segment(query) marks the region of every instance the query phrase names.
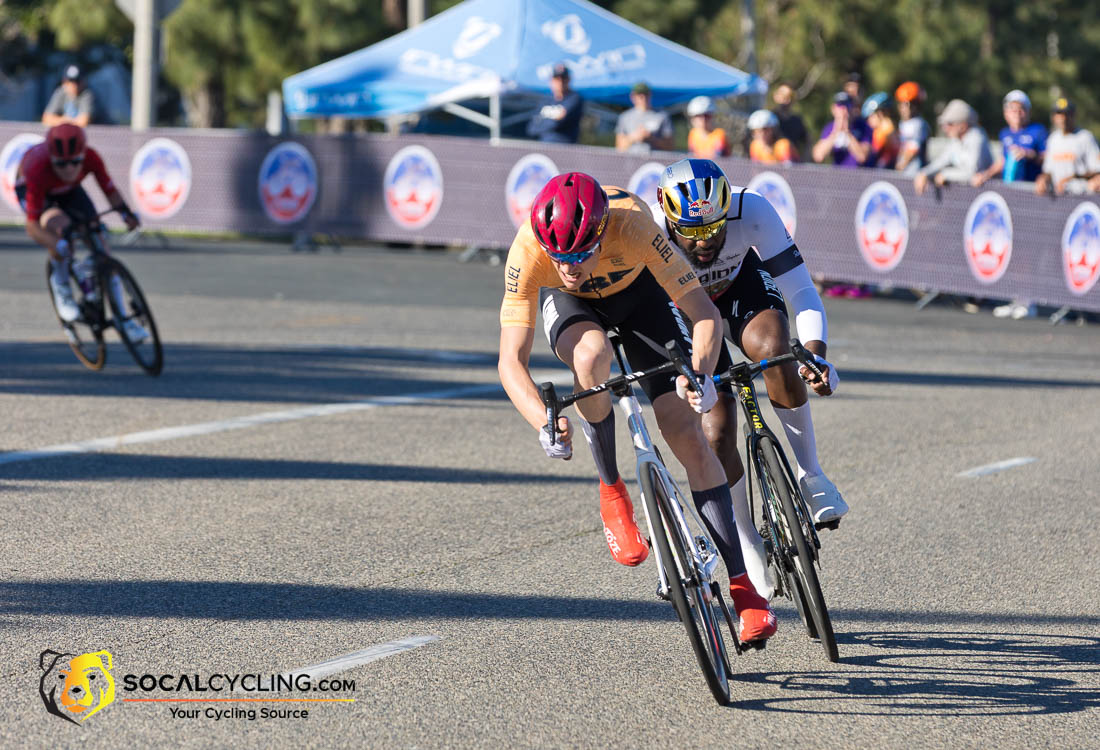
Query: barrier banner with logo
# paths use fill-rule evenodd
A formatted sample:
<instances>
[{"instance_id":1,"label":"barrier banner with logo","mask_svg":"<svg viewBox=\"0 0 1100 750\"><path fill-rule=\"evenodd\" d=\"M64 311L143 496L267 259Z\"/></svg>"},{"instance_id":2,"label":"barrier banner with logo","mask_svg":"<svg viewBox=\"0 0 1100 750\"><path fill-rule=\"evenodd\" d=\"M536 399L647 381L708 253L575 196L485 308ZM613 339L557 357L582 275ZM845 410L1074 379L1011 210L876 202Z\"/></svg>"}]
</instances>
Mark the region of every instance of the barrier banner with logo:
<instances>
[{"instance_id":1,"label":"barrier banner with logo","mask_svg":"<svg viewBox=\"0 0 1100 750\"><path fill-rule=\"evenodd\" d=\"M270 234L305 231L377 241L507 248L537 191L556 171L583 170L605 183L636 188L651 203L661 165L683 157L681 153L626 155L603 148L513 141L495 146L481 140L454 137L369 135L271 137L263 133L178 129L134 133L121 127L89 127L89 143L103 156L112 175L149 229ZM805 165L778 168L731 157L719 161L733 183L752 187L770 200L795 238L812 273L822 279L852 283L883 284L1100 311L1100 196L1042 197L998 184L978 190L962 185L915 195L911 181L888 171ZM0 221L21 221L12 186L20 156L44 134L37 123L2 122L0 132ZM98 205L107 206L92 179L84 185Z\"/></svg>"}]
</instances>

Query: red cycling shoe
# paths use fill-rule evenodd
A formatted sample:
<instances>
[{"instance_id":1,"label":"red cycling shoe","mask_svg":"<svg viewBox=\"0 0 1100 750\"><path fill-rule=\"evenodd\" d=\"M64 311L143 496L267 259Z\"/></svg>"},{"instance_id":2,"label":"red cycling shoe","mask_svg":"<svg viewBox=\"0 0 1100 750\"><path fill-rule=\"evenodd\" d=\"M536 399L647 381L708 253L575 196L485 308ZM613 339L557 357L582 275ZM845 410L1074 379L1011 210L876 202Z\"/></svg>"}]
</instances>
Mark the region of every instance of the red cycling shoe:
<instances>
[{"instance_id":1,"label":"red cycling shoe","mask_svg":"<svg viewBox=\"0 0 1100 750\"><path fill-rule=\"evenodd\" d=\"M777 632L777 618L770 608L767 601L757 593L746 572L738 576L730 578L730 594L736 611L740 619L740 640L744 643L766 640Z\"/></svg>"},{"instance_id":2,"label":"red cycling shoe","mask_svg":"<svg viewBox=\"0 0 1100 750\"><path fill-rule=\"evenodd\" d=\"M649 545L638 529L634 516L633 506L621 476L613 485L607 485L600 481L600 509L606 539L613 558L622 565L637 566L648 557Z\"/></svg>"}]
</instances>

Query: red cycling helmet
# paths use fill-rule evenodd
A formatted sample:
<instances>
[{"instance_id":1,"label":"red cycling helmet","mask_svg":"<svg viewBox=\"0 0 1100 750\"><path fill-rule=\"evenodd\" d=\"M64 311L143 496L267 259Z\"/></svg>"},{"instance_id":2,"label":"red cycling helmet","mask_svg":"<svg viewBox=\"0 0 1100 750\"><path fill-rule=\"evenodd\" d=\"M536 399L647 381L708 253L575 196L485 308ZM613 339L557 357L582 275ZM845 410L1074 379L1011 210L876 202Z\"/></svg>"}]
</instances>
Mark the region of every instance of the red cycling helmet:
<instances>
[{"instance_id":1,"label":"red cycling helmet","mask_svg":"<svg viewBox=\"0 0 1100 750\"><path fill-rule=\"evenodd\" d=\"M51 127L45 136L51 158L61 160L67 160L82 157L86 147L86 138L84 130L75 124L67 123Z\"/></svg>"},{"instance_id":2,"label":"red cycling helmet","mask_svg":"<svg viewBox=\"0 0 1100 750\"><path fill-rule=\"evenodd\" d=\"M552 259L560 263L577 264L587 259L595 250L605 230L609 213L609 201L606 193L594 178L581 172L570 172L553 177L537 195L531 206L531 227L540 245Z\"/></svg>"}]
</instances>

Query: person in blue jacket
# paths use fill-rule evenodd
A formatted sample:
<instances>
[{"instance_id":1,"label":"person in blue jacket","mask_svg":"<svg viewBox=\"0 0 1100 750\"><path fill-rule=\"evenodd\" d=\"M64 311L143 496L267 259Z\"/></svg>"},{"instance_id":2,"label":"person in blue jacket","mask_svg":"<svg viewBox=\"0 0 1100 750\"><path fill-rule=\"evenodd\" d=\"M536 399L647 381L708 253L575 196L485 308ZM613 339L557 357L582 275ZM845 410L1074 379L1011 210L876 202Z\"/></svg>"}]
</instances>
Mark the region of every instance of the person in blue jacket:
<instances>
[{"instance_id":1,"label":"person in blue jacket","mask_svg":"<svg viewBox=\"0 0 1100 750\"><path fill-rule=\"evenodd\" d=\"M550 83L552 98L542 106L528 124L527 134L543 142L576 143L579 135L579 129L583 108L583 101L579 94L570 88L570 70L562 63L556 63L553 68Z\"/></svg>"}]
</instances>

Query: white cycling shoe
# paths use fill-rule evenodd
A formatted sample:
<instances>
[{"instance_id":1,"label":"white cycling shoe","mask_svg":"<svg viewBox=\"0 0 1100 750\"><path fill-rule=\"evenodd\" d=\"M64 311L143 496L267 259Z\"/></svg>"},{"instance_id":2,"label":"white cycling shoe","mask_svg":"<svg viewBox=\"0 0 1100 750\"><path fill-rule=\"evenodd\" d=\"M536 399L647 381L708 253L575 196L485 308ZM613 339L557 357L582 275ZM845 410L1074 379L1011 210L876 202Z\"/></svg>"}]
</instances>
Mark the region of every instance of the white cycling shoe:
<instances>
[{"instance_id":1,"label":"white cycling shoe","mask_svg":"<svg viewBox=\"0 0 1100 750\"><path fill-rule=\"evenodd\" d=\"M131 319L123 321L122 327L125 337L133 344L137 344L142 342L149 338L149 333L142 325Z\"/></svg>"},{"instance_id":2,"label":"white cycling shoe","mask_svg":"<svg viewBox=\"0 0 1100 750\"><path fill-rule=\"evenodd\" d=\"M76 321L80 316L80 311L74 300L72 290L66 275L63 280L58 278L56 274L50 274L50 284L57 314L62 321L69 323Z\"/></svg>"},{"instance_id":3,"label":"white cycling shoe","mask_svg":"<svg viewBox=\"0 0 1100 750\"><path fill-rule=\"evenodd\" d=\"M835 486L824 474L814 476L806 475L799 480L801 491L813 517L815 524L827 523L838 520L847 513L849 509L847 504Z\"/></svg>"}]
</instances>

